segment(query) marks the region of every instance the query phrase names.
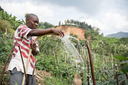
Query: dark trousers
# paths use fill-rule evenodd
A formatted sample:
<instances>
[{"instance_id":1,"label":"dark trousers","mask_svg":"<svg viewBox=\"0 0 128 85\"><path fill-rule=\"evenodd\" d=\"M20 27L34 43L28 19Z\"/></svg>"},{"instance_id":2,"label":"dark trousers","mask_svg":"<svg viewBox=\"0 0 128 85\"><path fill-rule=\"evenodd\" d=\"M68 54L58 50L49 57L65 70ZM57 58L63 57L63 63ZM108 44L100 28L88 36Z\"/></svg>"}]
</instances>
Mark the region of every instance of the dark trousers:
<instances>
[{"instance_id":1,"label":"dark trousers","mask_svg":"<svg viewBox=\"0 0 128 85\"><path fill-rule=\"evenodd\" d=\"M15 67L11 72L10 70L10 75L9 79L10 85L22 85L22 81L23 79L24 73L20 72L22 71L17 71L17 69ZM36 77L35 74L32 81L32 75L28 75L27 73L27 77L28 85L37 85L36 82ZM26 85L26 81L25 84L23 85Z\"/></svg>"}]
</instances>

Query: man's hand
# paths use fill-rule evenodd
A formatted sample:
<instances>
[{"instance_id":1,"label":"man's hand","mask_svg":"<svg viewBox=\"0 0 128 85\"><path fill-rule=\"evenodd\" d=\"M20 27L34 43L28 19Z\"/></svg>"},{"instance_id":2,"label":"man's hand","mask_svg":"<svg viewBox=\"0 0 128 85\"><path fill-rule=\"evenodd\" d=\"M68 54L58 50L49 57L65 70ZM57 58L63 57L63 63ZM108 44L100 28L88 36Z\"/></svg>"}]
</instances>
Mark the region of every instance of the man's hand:
<instances>
[{"instance_id":1,"label":"man's hand","mask_svg":"<svg viewBox=\"0 0 128 85\"><path fill-rule=\"evenodd\" d=\"M52 28L52 32L55 34L61 36L59 37L64 37L64 32L60 31L62 30Z\"/></svg>"},{"instance_id":2,"label":"man's hand","mask_svg":"<svg viewBox=\"0 0 128 85\"><path fill-rule=\"evenodd\" d=\"M38 55L39 52L36 50L36 44L30 44L30 46L32 50L32 54L34 55Z\"/></svg>"}]
</instances>

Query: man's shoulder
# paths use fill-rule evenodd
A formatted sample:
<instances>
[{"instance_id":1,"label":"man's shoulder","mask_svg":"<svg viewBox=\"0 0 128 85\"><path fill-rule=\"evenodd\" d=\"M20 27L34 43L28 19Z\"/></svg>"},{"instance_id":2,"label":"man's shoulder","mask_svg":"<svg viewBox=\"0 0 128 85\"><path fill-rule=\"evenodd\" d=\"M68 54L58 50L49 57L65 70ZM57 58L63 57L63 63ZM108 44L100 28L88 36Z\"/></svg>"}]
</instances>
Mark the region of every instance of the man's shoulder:
<instances>
[{"instance_id":1,"label":"man's shoulder","mask_svg":"<svg viewBox=\"0 0 128 85\"><path fill-rule=\"evenodd\" d=\"M25 25L20 25L17 29L18 33L19 32L23 29L29 28Z\"/></svg>"},{"instance_id":2,"label":"man's shoulder","mask_svg":"<svg viewBox=\"0 0 128 85\"><path fill-rule=\"evenodd\" d=\"M17 28L29 28L25 25L21 25Z\"/></svg>"}]
</instances>

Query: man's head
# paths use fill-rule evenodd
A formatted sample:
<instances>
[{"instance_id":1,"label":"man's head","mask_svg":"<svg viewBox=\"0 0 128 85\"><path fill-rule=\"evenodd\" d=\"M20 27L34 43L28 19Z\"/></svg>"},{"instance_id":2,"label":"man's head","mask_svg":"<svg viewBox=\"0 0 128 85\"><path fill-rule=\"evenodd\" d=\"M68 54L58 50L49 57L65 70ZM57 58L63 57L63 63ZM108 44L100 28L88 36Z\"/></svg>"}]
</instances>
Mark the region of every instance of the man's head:
<instances>
[{"instance_id":1,"label":"man's head","mask_svg":"<svg viewBox=\"0 0 128 85\"><path fill-rule=\"evenodd\" d=\"M28 14L26 17L26 24L29 28L34 29L36 29L38 25L39 21L38 17L36 16L38 15L32 14Z\"/></svg>"}]
</instances>

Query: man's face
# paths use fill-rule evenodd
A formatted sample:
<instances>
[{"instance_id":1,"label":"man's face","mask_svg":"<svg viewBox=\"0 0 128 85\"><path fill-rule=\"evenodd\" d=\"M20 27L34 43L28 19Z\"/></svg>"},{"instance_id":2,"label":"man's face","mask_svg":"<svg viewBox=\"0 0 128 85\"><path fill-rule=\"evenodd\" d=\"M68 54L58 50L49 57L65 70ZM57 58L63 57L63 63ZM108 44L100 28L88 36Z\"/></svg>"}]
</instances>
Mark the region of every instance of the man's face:
<instances>
[{"instance_id":1,"label":"man's face","mask_svg":"<svg viewBox=\"0 0 128 85\"><path fill-rule=\"evenodd\" d=\"M27 26L32 29L36 29L38 25L39 21L38 17L34 16L31 16L26 22Z\"/></svg>"}]
</instances>

